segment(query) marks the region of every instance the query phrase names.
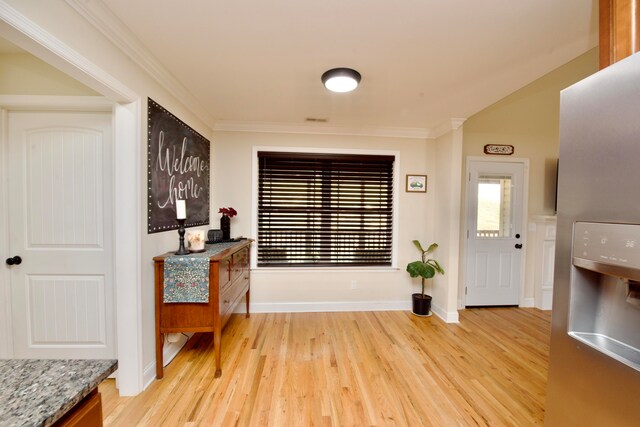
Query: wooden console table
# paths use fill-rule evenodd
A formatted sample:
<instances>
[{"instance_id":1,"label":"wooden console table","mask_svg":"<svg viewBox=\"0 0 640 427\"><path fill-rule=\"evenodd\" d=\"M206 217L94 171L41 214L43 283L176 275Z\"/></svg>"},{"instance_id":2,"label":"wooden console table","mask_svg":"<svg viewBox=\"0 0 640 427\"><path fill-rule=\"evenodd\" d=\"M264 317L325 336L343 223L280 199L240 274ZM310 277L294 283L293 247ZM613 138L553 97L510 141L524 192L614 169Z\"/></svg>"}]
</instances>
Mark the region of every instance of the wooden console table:
<instances>
[{"instance_id":1,"label":"wooden console table","mask_svg":"<svg viewBox=\"0 0 640 427\"><path fill-rule=\"evenodd\" d=\"M246 317L249 317L250 285L250 246L253 240L245 239L210 256L209 273L209 303L163 303L164 279L164 259L174 254L169 253L153 258L155 265L155 316L156 346L156 375L158 379L163 378L163 334L185 332L213 332L215 361L216 366L215 377L219 377L221 373L221 332L243 295L246 297Z\"/></svg>"}]
</instances>

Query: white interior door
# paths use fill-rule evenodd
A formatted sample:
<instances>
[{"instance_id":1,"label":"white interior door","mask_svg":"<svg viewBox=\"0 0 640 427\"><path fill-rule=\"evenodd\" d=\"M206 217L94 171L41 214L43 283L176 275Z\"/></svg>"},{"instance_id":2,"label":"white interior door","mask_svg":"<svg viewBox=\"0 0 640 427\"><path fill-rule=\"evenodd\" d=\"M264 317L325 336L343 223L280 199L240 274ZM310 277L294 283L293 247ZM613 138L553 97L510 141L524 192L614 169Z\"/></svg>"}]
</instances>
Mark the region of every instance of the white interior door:
<instances>
[{"instance_id":1,"label":"white interior door","mask_svg":"<svg viewBox=\"0 0 640 427\"><path fill-rule=\"evenodd\" d=\"M521 285L521 275L523 260L522 216L523 212L524 178L524 164L515 162L502 162L470 161L469 166L468 186L467 239L467 262L465 279L466 293L465 306L518 305Z\"/></svg>"},{"instance_id":2,"label":"white interior door","mask_svg":"<svg viewBox=\"0 0 640 427\"><path fill-rule=\"evenodd\" d=\"M114 300L112 256L112 189L111 182L112 118L110 113L66 112L18 112L8 114L9 243L11 255L21 257L21 263L5 266L10 269L13 352L15 358L116 358L114 318Z\"/></svg>"}]
</instances>

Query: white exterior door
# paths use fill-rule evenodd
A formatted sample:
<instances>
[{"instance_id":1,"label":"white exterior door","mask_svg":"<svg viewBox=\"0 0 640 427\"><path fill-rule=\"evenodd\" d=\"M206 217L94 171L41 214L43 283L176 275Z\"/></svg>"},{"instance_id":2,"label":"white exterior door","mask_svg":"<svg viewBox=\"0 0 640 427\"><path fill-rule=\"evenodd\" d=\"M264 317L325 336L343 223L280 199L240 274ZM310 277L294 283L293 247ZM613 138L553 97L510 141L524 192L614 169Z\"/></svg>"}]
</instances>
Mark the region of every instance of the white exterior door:
<instances>
[{"instance_id":1,"label":"white exterior door","mask_svg":"<svg viewBox=\"0 0 640 427\"><path fill-rule=\"evenodd\" d=\"M113 275L111 158L112 154L112 117L110 113L68 112L17 112L8 114L9 244L11 256L20 256L22 263L4 266L10 269L13 354L15 358L116 358Z\"/></svg>"},{"instance_id":2,"label":"white exterior door","mask_svg":"<svg viewBox=\"0 0 640 427\"><path fill-rule=\"evenodd\" d=\"M515 162L469 161L467 217L467 262L465 278L466 293L465 306L518 305L522 278L523 248L522 225L524 186L524 164Z\"/></svg>"}]
</instances>

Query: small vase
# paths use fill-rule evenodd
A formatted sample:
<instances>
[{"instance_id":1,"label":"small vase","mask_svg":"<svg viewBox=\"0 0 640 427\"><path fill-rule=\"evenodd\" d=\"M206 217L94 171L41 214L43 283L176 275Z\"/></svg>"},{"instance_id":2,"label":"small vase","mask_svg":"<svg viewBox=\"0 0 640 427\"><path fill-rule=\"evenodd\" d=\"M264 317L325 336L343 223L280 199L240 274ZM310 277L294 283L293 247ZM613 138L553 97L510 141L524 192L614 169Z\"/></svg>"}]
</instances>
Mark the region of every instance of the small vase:
<instances>
[{"instance_id":1,"label":"small vase","mask_svg":"<svg viewBox=\"0 0 640 427\"><path fill-rule=\"evenodd\" d=\"M230 240L230 218L226 215L223 214L221 218L220 219L220 228L222 231L222 240Z\"/></svg>"}]
</instances>

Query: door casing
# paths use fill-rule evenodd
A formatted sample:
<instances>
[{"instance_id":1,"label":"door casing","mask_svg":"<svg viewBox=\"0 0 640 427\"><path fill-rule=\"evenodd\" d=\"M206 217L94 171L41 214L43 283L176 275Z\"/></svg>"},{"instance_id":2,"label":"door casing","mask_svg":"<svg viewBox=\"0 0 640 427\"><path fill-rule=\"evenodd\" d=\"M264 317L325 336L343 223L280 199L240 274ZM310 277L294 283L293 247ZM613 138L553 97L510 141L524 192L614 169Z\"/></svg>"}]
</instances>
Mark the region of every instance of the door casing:
<instances>
[{"instance_id":1,"label":"door casing","mask_svg":"<svg viewBox=\"0 0 640 427\"><path fill-rule=\"evenodd\" d=\"M467 231L469 230L469 223L468 212L469 206L470 182L468 178L470 169L470 162L505 163L520 163L524 165L523 182L522 209L522 228L521 233L525 251L523 252L522 265L520 273L519 307L529 306L526 302L524 291L525 281L526 261L528 218L529 169L529 159L525 158L509 158L502 156L492 158L481 156L467 156L466 161L464 175L466 183L464 187L464 203L462 215L463 219L463 224L461 236L461 252L460 275L461 279L458 292L458 309L464 309L466 305L465 287L468 279L467 275L468 247Z\"/></svg>"}]
</instances>

